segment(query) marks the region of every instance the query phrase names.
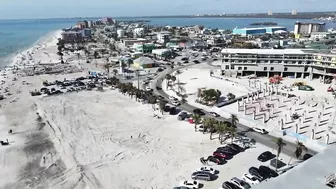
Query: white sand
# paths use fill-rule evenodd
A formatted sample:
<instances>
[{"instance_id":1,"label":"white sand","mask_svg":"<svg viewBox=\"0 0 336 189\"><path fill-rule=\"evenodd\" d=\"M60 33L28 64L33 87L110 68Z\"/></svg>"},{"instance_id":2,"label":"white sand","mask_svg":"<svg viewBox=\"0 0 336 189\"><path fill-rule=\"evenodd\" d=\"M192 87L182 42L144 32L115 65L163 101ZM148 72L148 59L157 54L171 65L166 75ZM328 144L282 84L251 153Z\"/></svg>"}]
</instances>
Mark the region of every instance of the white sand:
<instances>
[{"instance_id":1,"label":"white sand","mask_svg":"<svg viewBox=\"0 0 336 189\"><path fill-rule=\"evenodd\" d=\"M194 132L194 126L186 122L178 121L176 116L164 115L163 119L153 118L153 111L150 105L144 105L127 96L122 95L116 91L109 91L102 92L90 91L47 97L32 97L28 92L42 87L42 80L63 80L86 75L86 71L64 75L44 75L24 77L17 76L9 71L4 71L1 76L4 81L1 88L1 92L8 90L11 94L6 93L5 99L1 101L0 114L0 140L9 141L10 145L0 147L0 188L12 189L21 188L46 188L103 189L107 188L130 189L155 189L172 188L185 179L189 179L192 172L201 165L198 158L209 156L219 145L218 140L209 140L209 135ZM206 183L203 188L218 188L226 180L236 176L240 177L251 165L259 165L255 158L262 152L269 149L258 144L253 148L237 156L226 165L217 167L220 171L220 179L211 183ZM56 39L58 32L53 36L46 37L35 46L20 54L12 61L20 67L40 63L56 63L60 61L57 55ZM73 53L63 57L71 64L78 64L77 56ZM103 70L96 64L80 65L88 69ZM8 129L12 129L14 134L8 135ZM289 157L284 157L285 163ZM42 119L37 116L37 111ZM23 85L24 81L29 83ZM14 76L17 80L13 81Z\"/></svg>"}]
</instances>

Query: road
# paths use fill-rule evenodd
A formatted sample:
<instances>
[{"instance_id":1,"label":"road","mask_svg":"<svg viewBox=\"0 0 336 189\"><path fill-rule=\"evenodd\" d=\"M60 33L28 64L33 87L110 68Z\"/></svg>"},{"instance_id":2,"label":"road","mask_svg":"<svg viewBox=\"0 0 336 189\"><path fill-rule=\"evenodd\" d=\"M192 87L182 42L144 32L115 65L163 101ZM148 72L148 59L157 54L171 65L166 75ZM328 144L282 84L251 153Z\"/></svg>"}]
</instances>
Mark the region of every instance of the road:
<instances>
[{"instance_id":1,"label":"road","mask_svg":"<svg viewBox=\"0 0 336 189\"><path fill-rule=\"evenodd\" d=\"M273 149L277 149L277 146L274 141L276 137L266 134L260 134L255 132L251 132L249 127L248 126L237 123L237 132L244 133L244 136L254 139L255 141L260 143ZM188 64L172 69L169 67L158 75L158 77L153 80L152 88L153 88L155 94L160 95L168 99L169 96L162 90L157 90L156 88L157 86L162 88L162 79L164 79L166 74L169 74L176 70L193 65L194 64ZM296 148L296 144L291 142L285 141L286 145L282 148L282 153L292 157ZM183 110L189 112L194 112L192 111L198 107L196 107L186 103L184 103L179 107ZM317 154L317 152L310 149L308 149L308 153L309 153L313 155ZM225 121L229 121L228 119L221 117L219 117L215 118L218 120ZM210 112L205 111L204 111L208 116Z\"/></svg>"}]
</instances>

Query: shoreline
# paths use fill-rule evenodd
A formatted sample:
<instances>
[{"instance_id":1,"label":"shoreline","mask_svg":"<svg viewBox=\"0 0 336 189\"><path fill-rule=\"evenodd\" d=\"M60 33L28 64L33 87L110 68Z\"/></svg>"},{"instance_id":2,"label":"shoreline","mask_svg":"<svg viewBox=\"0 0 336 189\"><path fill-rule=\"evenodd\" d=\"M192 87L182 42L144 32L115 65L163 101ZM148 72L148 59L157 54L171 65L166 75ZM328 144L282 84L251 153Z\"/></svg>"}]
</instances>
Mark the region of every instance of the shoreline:
<instances>
[{"instance_id":1,"label":"shoreline","mask_svg":"<svg viewBox=\"0 0 336 189\"><path fill-rule=\"evenodd\" d=\"M1 69L4 69L15 66L20 66L22 63L19 63L19 61L23 61L23 59L26 60L25 57L26 59L29 55L33 54L39 50L40 48L50 46L59 38L62 30L54 30L42 36L36 41L31 45L15 52L3 58L3 59L7 64L2 66ZM22 64L29 63L29 61L27 62L22 62L24 63ZM32 66L34 64L33 62ZM55 44L56 45L57 41Z\"/></svg>"}]
</instances>

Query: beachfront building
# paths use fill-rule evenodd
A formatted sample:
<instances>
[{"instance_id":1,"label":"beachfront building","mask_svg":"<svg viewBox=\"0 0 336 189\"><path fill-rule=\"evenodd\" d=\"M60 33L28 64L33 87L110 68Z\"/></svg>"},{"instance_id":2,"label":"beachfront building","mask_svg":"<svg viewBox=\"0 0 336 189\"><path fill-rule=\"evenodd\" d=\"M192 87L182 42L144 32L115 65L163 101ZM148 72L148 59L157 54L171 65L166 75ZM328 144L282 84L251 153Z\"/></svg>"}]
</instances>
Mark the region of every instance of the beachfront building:
<instances>
[{"instance_id":1,"label":"beachfront building","mask_svg":"<svg viewBox=\"0 0 336 189\"><path fill-rule=\"evenodd\" d=\"M167 59L171 57L172 55L172 51L169 49L155 49L157 50L153 50L152 53L153 54L155 58L160 59Z\"/></svg>"},{"instance_id":2,"label":"beachfront building","mask_svg":"<svg viewBox=\"0 0 336 189\"><path fill-rule=\"evenodd\" d=\"M308 36L313 32L325 32L326 30L326 24L324 23L310 23L296 22L295 25L294 29L294 33L297 39L303 36Z\"/></svg>"},{"instance_id":3,"label":"beachfront building","mask_svg":"<svg viewBox=\"0 0 336 189\"><path fill-rule=\"evenodd\" d=\"M172 34L173 33L166 31L161 32L157 33L157 42L163 44L167 43L167 41L168 43L170 38Z\"/></svg>"},{"instance_id":4,"label":"beachfront building","mask_svg":"<svg viewBox=\"0 0 336 189\"><path fill-rule=\"evenodd\" d=\"M232 33L234 35L248 36L255 35L264 35L266 33L266 29L264 28L235 28Z\"/></svg>"},{"instance_id":5,"label":"beachfront building","mask_svg":"<svg viewBox=\"0 0 336 189\"><path fill-rule=\"evenodd\" d=\"M132 38L123 38L125 39L121 39L121 41L124 45L128 47L132 46L137 43L147 43L148 41L147 39L141 38L136 38L138 39Z\"/></svg>"},{"instance_id":6,"label":"beachfront building","mask_svg":"<svg viewBox=\"0 0 336 189\"><path fill-rule=\"evenodd\" d=\"M110 17L104 17L106 18L102 18L101 21L103 24L108 25L114 24L114 22L112 18Z\"/></svg>"},{"instance_id":7,"label":"beachfront building","mask_svg":"<svg viewBox=\"0 0 336 189\"><path fill-rule=\"evenodd\" d=\"M151 53L153 49L156 49L156 45L152 43L135 43L132 47L132 49L136 52L147 53Z\"/></svg>"},{"instance_id":8,"label":"beachfront building","mask_svg":"<svg viewBox=\"0 0 336 189\"><path fill-rule=\"evenodd\" d=\"M279 75L283 77L305 78L308 77L309 79L320 78L322 82L326 79L332 79L336 74L336 55L331 52L324 54L318 53L312 50L290 49L222 49L222 69L226 75L234 77L235 76L245 76L254 74L258 76L270 77L275 75Z\"/></svg>"},{"instance_id":9,"label":"beachfront building","mask_svg":"<svg viewBox=\"0 0 336 189\"><path fill-rule=\"evenodd\" d=\"M279 26L275 26L273 27L265 27L267 35L268 34L276 34L287 33L287 29L288 28Z\"/></svg>"},{"instance_id":10,"label":"beachfront building","mask_svg":"<svg viewBox=\"0 0 336 189\"><path fill-rule=\"evenodd\" d=\"M83 41L83 36L82 31L65 31L61 33L62 39L66 43L79 42Z\"/></svg>"},{"instance_id":11,"label":"beachfront building","mask_svg":"<svg viewBox=\"0 0 336 189\"><path fill-rule=\"evenodd\" d=\"M137 38L144 37L145 33L145 32L144 28L136 28L133 30L133 34L135 38Z\"/></svg>"},{"instance_id":12,"label":"beachfront building","mask_svg":"<svg viewBox=\"0 0 336 189\"><path fill-rule=\"evenodd\" d=\"M270 27L252 28L235 28L232 33L234 34L232 35L250 36L257 35L272 34L276 34L287 33L287 28L279 26L273 26L275 27Z\"/></svg>"},{"instance_id":13,"label":"beachfront building","mask_svg":"<svg viewBox=\"0 0 336 189\"><path fill-rule=\"evenodd\" d=\"M82 36L84 38L91 38L92 34L92 33L91 29L84 28L86 29L81 30Z\"/></svg>"},{"instance_id":14,"label":"beachfront building","mask_svg":"<svg viewBox=\"0 0 336 189\"><path fill-rule=\"evenodd\" d=\"M137 69L139 69L150 68L155 67L155 61L150 58L142 56L143 57L140 57L134 60L133 63L133 67Z\"/></svg>"}]
</instances>

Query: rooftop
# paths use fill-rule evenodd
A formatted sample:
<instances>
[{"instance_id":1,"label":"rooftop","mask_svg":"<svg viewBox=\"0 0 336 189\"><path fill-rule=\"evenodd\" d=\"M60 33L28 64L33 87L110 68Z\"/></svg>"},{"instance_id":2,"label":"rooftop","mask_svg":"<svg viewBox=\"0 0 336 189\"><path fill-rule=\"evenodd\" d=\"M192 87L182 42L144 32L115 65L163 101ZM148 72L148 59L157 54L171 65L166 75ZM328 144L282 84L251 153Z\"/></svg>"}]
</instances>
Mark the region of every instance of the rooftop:
<instances>
[{"instance_id":1,"label":"rooftop","mask_svg":"<svg viewBox=\"0 0 336 189\"><path fill-rule=\"evenodd\" d=\"M224 53L235 54L233 53L240 54L305 54L305 52L301 49L237 49L227 48L229 49L224 49L220 52Z\"/></svg>"},{"instance_id":2,"label":"rooftop","mask_svg":"<svg viewBox=\"0 0 336 189\"><path fill-rule=\"evenodd\" d=\"M279 176L275 179L271 179L266 182L261 183L261 184L254 187L256 189L268 189L272 188L277 189L332 189L326 185L326 177L328 177L332 174L336 172L336 165L335 161L336 151L336 146L334 145L329 147L325 151L318 154L311 158L305 162L300 164L296 167L284 174Z\"/></svg>"}]
</instances>

